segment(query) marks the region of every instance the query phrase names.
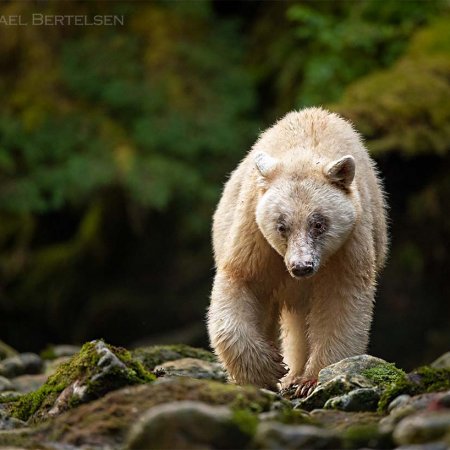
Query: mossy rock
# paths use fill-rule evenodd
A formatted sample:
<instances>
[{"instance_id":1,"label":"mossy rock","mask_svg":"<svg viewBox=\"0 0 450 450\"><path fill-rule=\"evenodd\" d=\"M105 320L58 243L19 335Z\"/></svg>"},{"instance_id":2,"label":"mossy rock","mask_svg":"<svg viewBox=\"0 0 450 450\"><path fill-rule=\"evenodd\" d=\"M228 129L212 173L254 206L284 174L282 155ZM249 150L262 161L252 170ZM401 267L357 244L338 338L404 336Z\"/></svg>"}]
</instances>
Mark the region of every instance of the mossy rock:
<instances>
[{"instance_id":1,"label":"mossy rock","mask_svg":"<svg viewBox=\"0 0 450 450\"><path fill-rule=\"evenodd\" d=\"M2 341L0 339L0 361L6 358L11 357L18 355L18 352L8 345Z\"/></svg>"},{"instance_id":2,"label":"mossy rock","mask_svg":"<svg viewBox=\"0 0 450 450\"><path fill-rule=\"evenodd\" d=\"M402 370L396 367L395 364L386 362L381 364L368 368L362 371L362 375L366 377L376 385L382 388L392 383L396 383L402 380L406 377L406 373Z\"/></svg>"},{"instance_id":3,"label":"mossy rock","mask_svg":"<svg viewBox=\"0 0 450 450\"><path fill-rule=\"evenodd\" d=\"M379 411L385 411L389 405L390 402L400 395L404 394L413 395L418 395L424 393L438 392L450 389L450 369L435 369L429 366L423 366L410 373L405 377L387 386L381 397L379 404Z\"/></svg>"},{"instance_id":4,"label":"mossy rock","mask_svg":"<svg viewBox=\"0 0 450 450\"><path fill-rule=\"evenodd\" d=\"M377 423L373 423L369 424L353 424L344 430L341 437L342 443L342 447L346 449L371 448L392 448L394 447L390 433L385 433L381 431Z\"/></svg>"},{"instance_id":5,"label":"mossy rock","mask_svg":"<svg viewBox=\"0 0 450 450\"><path fill-rule=\"evenodd\" d=\"M153 383L144 385L127 387L108 393L103 397L68 411L42 424L34 433L31 442L41 443L50 441L64 444L68 446L107 447L121 446L125 440L131 426L146 412L152 407L175 401L197 401L212 405L224 405L229 407L233 414L233 421L247 433L251 433L255 428L258 414L270 409L277 397L252 386L240 386L212 381L180 377L180 378L159 379Z\"/></svg>"},{"instance_id":6,"label":"mossy rock","mask_svg":"<svg viewBox=\"0 0 450 450\"><path fill-rule=\"evenodd\" d=\"M213 353L201 348L197 348L182 344L175 345L158 345L138 348L132 351L132 355L143 364L146 369L152 371L157 366L169 361L178 360L184 358L194 358L210 362L217 362L215 355Z\"/></svg>"},{"instance_id":7,"label":"mossy rock","mask_svg":"<svg viewBox=\"0 0 450 450\"><path fill-rule=\"evenodd\" d=\"M133 427L126 445L126 450L140 450L148 448L168 449L189 448L245 448L256 431L257 423L257 418L245 410L233 412L227 406L213 406L201 402L189 401L178 401L152 407Z\"/></svg>"},{"instance_id":8,"label":"mossy rock","mask_svg":"<svg viewBox=\"0 0 450 450\"><path fill-rule=\"evenodd\" d=\"M151 382L155 380L155 376L147 371L139 361L135 361L127 350L109 345L100 340L86 343L78 354L74 355L70 360L59 367L54 375L50 376L45 384L36 391L23 396L10 406L10 411L13 416L22 420L29 420L38 421L49 416L55 416L66 410L78 405L100 397L110 391L129 385Z\"/></svg>"}]
</instances>

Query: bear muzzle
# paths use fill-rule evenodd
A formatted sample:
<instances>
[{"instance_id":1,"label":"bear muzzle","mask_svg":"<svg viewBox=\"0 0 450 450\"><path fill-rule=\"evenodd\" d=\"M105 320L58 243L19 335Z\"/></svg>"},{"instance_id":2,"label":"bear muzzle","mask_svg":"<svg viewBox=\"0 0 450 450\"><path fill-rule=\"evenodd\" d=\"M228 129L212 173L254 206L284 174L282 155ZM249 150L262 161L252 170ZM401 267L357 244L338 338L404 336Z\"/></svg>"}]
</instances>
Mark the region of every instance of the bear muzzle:
<instances>
[{"instance_id":1,"label":"bear muzzle","mask_svg":"<svg viewBox=\"0 0 450 450\"><path fill-rule=\"evenodd\" d=\"M315 273L315 269L314 265L312 261L304 261L306 262L296 263L292 265L291 264L289 271L293 277L298 278L303 278L308 277L314 274Z\"/></svg>"}]
</instances>

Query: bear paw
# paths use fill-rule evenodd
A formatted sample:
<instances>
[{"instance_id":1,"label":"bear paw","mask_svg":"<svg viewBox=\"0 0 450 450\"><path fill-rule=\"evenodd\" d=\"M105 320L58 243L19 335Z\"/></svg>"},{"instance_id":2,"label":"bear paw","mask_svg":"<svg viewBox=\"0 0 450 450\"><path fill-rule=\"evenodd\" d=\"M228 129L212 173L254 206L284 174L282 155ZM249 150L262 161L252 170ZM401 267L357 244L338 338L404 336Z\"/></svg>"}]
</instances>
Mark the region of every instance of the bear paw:
<instances>
[{"instance_id":1,"label":"bear paw","mask_svg":"<svg viewBox=\"0 0 450 450\"><path fill-rule=\"evenodd\" d=\"M294 398L305 398L309 396L314 390L317 384L317 379L305 379L300 383L299 383L297 388L294 394Z\"/></svg>"},{"instance_id":2,"label":"bear paw","mask_svg":"<svg viewBox=\"0 0 450 450\"><path fill-rule=\"evenodd\" d=\"M317 379L314 379L302 377L287 377L282 383L282 387L281 394L289 397L293 399L296 398L305 398L309 396L314 390L317 384Z\"/></svg>"}]
</instances>

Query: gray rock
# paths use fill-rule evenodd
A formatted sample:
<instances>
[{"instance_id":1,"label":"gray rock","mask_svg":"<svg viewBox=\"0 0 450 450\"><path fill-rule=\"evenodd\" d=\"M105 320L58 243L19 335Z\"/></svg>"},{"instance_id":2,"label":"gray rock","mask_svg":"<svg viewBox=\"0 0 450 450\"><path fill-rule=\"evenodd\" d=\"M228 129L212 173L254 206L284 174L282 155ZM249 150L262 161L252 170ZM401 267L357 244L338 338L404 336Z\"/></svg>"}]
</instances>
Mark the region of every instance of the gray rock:
<instances>
[{"instance_id":1,"label":"gray rock","mask_svg":"<svg viewBox=\"0 0 450 450\"><path fill-rule=\"evenodd\" d=\"M420 444L440 440L450 433L450 411L444 411L440 412L423 412L404 418L396 427L393 434L394 441L399 445L416 444Z\"/></svg>"},{"instance_id":2,"label":"gray rock","mask_svg":"<svg viewBox=\"0 0 450 450\"><path fill-rule=\"evenodd\" d=\"M8 416L8 414L4 411L0 409L0 430L9 430L24 427L25 423L22 421L18 419Z\"/></svg>"},{"instance_id":3,"label":"gray rock","mask_svg":"<svg viewBox=\"0 0 450 450\"><path fill-rule=\"evenodd\" d=\"M375 388L360 388L351 391L347 394L329 399L324 406L325 409L335 409L345 411L350 411L354 412L359 411L376 411L378 406L379 397L379 391Z\"/></svg>"},{"instance_id":4,"label":"gray rock","mask_svg":"<svg viewBox=\"0 0 450 450\"><path fill-rule=\"evenodd\" d=\"M438 369L440 369L445 368L450 369L450 352L446 352L438 358L432 363L431 362L431 367Z\"/></svg>"},{"instance_id":5,"label":"gray rock","mask_svg":"<svg viewBox=\"0 0 450 450\"><path fill-rule=\"evenodd\" d=\"M74 355L80 351L81 347L80 346L70 345L55 345L52 350L54 355L54 358L70 357Z\"/></svg>"},{"instance_id":6,"label":"gray rock","mask_svg":"<svg viewBox=\"0 0 450 450\"><path fill-rule=\"evenodd\" d=\"M295 408L299 408L309 410L323 408L325 404L328 400L348 393L356 389L367 388L373 388L372 383L364 377L357 374L340 374L330 379L325 377L326 381L319 382L319 383L313 392L305 399L296 402Z\"/></svg>"},{"instance_id":7,"label":"gray rock","mask_svg":"<svg viewBox=\"0 0 450 450\"><path fill-rule=\"evenodd\" d=\"M10 378L25 374L37 374L42 372L43 366L43 362L41 358L36 354L32 353L23 353L16 356L11 357L7 358L0 362L0 375Z\"/></svg>"},{"instance_id":8,"label":"gray rock","mask_svg":"<svg viewBox=\"0 0 450 450\"><path fill-rule=\"evenodd\" d=\"M397 397L389 404L388 408L388 412L390 412L395 409L404 406L410 402L411 398L411 396L406 394L404 394Z\"/></svg>"},{"instance_id":9,"label":"gray rock","mask_svg":"<svg viewBox=\"0 0 450 450\"><path fill-rule=\"evenodd\" d=\"M310 425L287 425L276 422L263 422L258 427L254 440L254 445L256 448L267 449L334 449L339 448L339 438L335 432Z\"/></svg>"},{"instance_id":10,"label":"gray rock","mask_svg":"<svg viewBox=\"0 0 450 450\"><path fill-rule=\"evenodd\" d=\"M408 416L411 416L422 411L437 408L448 408L450 405L450 391L445 392L431 393L418 395L413 397L407 396L403 396L397 397L391 404L390 415L380 420L380 429L387 433L392 433L398 423Z\"/></svg>"},{"instance_id":11,"label":"gray rock","mask_svg":"<svg viewBox=\"0 0 450 450\"><path fill-rule=\"evenodd\" d=\"M199 379L208 379L226 382L227 378L227 374L219 363L215 362L211 362L195 358L182 358L175 360L166 362L160 365L155 367L154 372L162 372L166 376L172 377L175 376L186 376Z\"/></svg>"},{"instance_id":12,"label":"gray rock","mask_svg":"<svg viewBox=\"0 0 450 450\"><path fill-rule=\"evenodd\" d=\"M370 355L358 355L352 357L346 358L336 363L326 367L319 372L318 379L318 384L323 384L333 379L338 376L344 375L353 376L357 375L361 376L362 371L384 364L387 364L387 362L379 358L374 357Z\"/></svg>"},{"instance_id":13,"label":"gray rock","mask_svg":"<svg viewBox=\"0 0 450 450\"><path fill-rule=\"evenodd\" d=\"M168 449L192 449L229 448L243 448L251 438L245 433L233 422L232 413L228 407L220 406L211 406L200 402L186 401L168 403L153 407L134 425L130 432L126 446L126 450L140 450L149 448Z\"/></svg>"},{"instance_id":14,"label":"gray rock","mask_svg":"<svg viewBox=\"0 0 450 450\"><path fill-rule=\"evenodd\" d=\"M13 389L13 385L10 380L2 376L0 376L0 392L11 390Z\"/></svg>"},{"instance_id":15,"label":"gray rock","mask_svg":"<svg viewBox=\"0 0 450 450\"><path fill-rule=\"evenodd\" d=\"M14 390L15 390L21 393L26 393L35 391L39 388L46 382L47 378L47 374L38 374L36 375L23 375L16 377L11 380Z\"/></svg>"},{"instance_id":16,"label":"gray rock","mask_svg":"<svg viewBox=\"0 0 450 450\"><path fill-rule=\"evenodd\" d=\"M448 450L449 446L444 442L434 442L425 444L408 445L396 447L396 449L394 450Z\"/></svg>"}]
</instances>

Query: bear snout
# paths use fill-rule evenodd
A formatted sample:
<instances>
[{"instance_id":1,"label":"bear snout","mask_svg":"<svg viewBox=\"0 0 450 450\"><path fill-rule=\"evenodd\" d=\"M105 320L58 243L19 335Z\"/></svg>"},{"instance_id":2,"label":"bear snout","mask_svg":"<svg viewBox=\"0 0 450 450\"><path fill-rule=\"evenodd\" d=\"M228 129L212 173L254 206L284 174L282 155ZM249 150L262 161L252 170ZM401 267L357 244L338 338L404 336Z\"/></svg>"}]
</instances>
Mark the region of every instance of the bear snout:
<instances>
[{"instance_id":1,"label":"bear snout","mask_svg":"<svg viewBox=\"0 0 450 450\"><path fill-rule=\"evenodd\" d=\"M312 275L314 272L314 266L312 261L305 261L307 262L297 263L293 265L292 264L290 271L293 276L297 278L300 278Z\"/></svg>"}]
</instances>

